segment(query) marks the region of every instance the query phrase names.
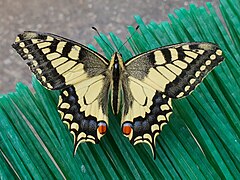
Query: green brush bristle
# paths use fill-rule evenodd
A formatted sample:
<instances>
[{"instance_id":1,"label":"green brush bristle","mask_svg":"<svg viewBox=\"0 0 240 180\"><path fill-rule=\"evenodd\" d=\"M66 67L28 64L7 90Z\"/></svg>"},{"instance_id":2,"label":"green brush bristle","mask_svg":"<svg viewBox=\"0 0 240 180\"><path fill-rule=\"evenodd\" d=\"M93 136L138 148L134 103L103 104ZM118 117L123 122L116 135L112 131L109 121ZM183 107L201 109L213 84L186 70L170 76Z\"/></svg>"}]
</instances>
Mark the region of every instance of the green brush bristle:
<instances>
[{"instance_id":1,"label":"green brush bristle","mask_svg":"<svg viewBox=\"0 0 240 180\"><path fill-rule=\"evenodd\" d=\"M168 179L172 178L185 179L214 179L219 178L232 179L240 177L240 145L239 141L240 133L239 119L240 115L240 61L239 44L240 24L240 2L228 0L221 0L220 9L227 27L223 25L211 4L207 3L209 14L205 8L191 5L189 10L183 9L175 10L175 15L169 15L170 22L163 22L159 25L153 21L146 25L139 16L135 16L135 20L140 27L136 32L135 27L128 26L129 34L129 43L135 55L157 47L182 42L202 41L207 42L213 42L219 45L224 53L226 60L213 70L191 95L186 98L173 101L173 114L169 123L157 138L156 150L158 155L154 161L148 146L143 144L132 147L127 138L122 135L120 127L120 116L116 117L110 111L109 118L110 126L107 135L102 138L99 145L85 143L80 145L76 156L72 156L73 146L73 138L59 118L56 108L58 101L59 91L48 91L33 78L34 95L23 83L17 84L16 92L0 96L0 174L3 179L15 178L28 179L32 178L77 179L103 178L112 179ZM119 48L124 43L115 34L109 33L114 46L110 42L104 34L95 38L109 60L113 50L108 46ZM125 61L133 56L127 48L122 47L120 51ZM95 49L91 44L90 48Z\"/></svg>"}]
</instances>

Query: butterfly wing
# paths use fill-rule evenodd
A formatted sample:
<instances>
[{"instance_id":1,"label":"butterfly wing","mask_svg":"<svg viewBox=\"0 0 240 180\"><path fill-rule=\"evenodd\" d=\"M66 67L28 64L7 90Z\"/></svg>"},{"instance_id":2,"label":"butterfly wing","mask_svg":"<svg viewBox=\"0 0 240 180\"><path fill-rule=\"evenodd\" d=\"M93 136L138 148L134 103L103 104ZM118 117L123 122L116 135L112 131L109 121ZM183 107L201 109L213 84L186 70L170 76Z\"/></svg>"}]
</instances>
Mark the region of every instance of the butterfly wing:
<instances>
[{"instance_id":1,"label":"butterfly wing","mask_svg":"<svg viewBox=\"0 0 240 180\"><path fill-rule=\"evenodd\" d=\"M62 37L52 34L29 31L19 35L18 35L15 42L12 46L20 54L23 59L27 60L27 63L30 68L42 85L51 90L59 89L63 90L59 98L59 103L58 108L63 122L67 124L71 132L74 136L75 146L75 152L80 142L89 141L93 143L98 143L100 138L106 131L108 122L107 113L108 90L109 82L105 72L109 64L107 60L99 54L78 43Z\"/></svg>"},{"instance_id":2,"label":"butterfly wing","mask_svg":"<svg viewBox=\"0 0 240 180\"><path fill-rule=\"evenodd\" d=\"M16 39L14 44L12 45L15 50L20 54L23 59L28 60L27 63L31 70L36 76L42 85L49 89L62 89L70 85L72 85L91 77L98 75L104 72L104 71L108 65L108 61L104 57L97 53L91 50L83 45L73 41L53 34L47 33L40 33L31 31L27 31L22 34L19 34Z\"/></svg>"},{"instance_id":3,"label":"butterfly wing","mask_svg":"<svg viewBox=\"0 0 240 180\"><path fill-rule=\"evenodd\" d=\"M63 90L59 98L58 111L60 113L62 121L67 124L68 128L74 137L74 153L75 153L80 143L83 142L99 143L101 137L106 133L108 125L108 113L107 109L108 101L108 91L109 85L104 76L98 76L69 87Z\"/></svg>"},{"instance_id":4,"label":"butterfly wing","mask_svg":"<svg viewBox=\"0 0 240 180\"><path fill-rule=\"evenodd\" d=\"M223 60L222 52L217 45L210 43L183 43L164 47L153 50L134 57L125 63L127 75L127 79L123 85L124 103L123 107L122 128L123 133L128 137L131 143L135 144L143 142L148 143L150 146L155 157L155 139L162 129L163 126L169 121L169 117L172 112L171 98L180 98L189 95L197 86L209 72Z\"/></svg>"}]
</instances>

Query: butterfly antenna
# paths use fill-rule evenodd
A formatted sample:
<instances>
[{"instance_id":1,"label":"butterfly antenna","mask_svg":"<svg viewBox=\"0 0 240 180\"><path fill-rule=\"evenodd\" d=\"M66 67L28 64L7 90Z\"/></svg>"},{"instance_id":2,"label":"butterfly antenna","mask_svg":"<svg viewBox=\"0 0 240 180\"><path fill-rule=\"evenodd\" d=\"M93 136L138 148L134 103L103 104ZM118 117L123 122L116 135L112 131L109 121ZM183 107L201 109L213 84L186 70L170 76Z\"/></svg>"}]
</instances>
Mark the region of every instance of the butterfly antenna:
<instances>
[{"instance_id":1,"label":"butterfly antenna","mask_svg":"<svg viewBox=\"0 0 240 180\"><path fill-rule=\"evenodd\" d=\"M126 38L128 39L117 49L118 53L120 50L129 40L130 39L132 38L139 28L139 24L135 29L135 30L130 37Z\"/></svg>"},{"instance_id":2,"label":"butterfly antenna","mask_svg":"<svg viewBox=\"0 0 240 180\"><path fill-rule=\"evenodd\" d=\"M98 35L103 42L114 52L116 51L103 39L96 27L92 27L93 31L94 29Z\"/></svg>"}]
</instances>

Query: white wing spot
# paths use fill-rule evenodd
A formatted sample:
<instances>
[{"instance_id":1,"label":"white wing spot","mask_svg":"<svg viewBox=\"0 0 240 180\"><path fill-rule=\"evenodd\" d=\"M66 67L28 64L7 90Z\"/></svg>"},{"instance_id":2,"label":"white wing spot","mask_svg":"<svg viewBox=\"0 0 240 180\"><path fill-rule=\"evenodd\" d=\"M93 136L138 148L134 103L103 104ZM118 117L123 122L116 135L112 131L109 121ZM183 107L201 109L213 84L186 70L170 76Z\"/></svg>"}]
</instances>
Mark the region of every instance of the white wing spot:
<instances>
[{"instance_id":1,"label":"white wing spot","mask_svg":"<svg viewBox=\"0 0 240 180\"><path fill-rule=\"evenodd\" d=\"M163 126L167 124L168 123L164 122L162 123L161 123L160 128L162 131Z\"/></svg>"},{"instance_id":2,"label":"white wing spot","mask_svg":"<svg viewBox=\"0 0 240 180\"><path fill-rule=\"evenodd\" d=\"M184 92L181 92L175 97L180 98L184 96Z\"/></svg>"},{"instance_id":3,"label":"white wing spot","mask_svg":"<svg viewBox=\"0 0 240 180\"><path fill-rule=\"evenodd\" d=\"M31 60L34 58L33 55L29 54L28 55L28 59Z\"/></svg>"},{"instance_id":4,"label":"white wing spot","mask_svg":"<svg viewBox=\"0 0 240 180\"><path fill-rule=\"evenodd\" d=\"M204 66L203 64L200 68L201 71L204 71L206 68L205 64Z\"/></svg>"},{"instance_id":5,"label":"white wing spot","mask_svg":"<svg viewBox=\"0 0 240 180\"><path fill-rule=\"evenodd\" d=\"M195 74L196 77L199 77L201 73L200 71L197 71Z\"/></svg>"},{"instance_id":6,"label":"white wing spot","mask_svg":"<svg viewBox=\"0 0 240 180\"><path fill-rule=\"evenodd\" d=\"M64 118L67 119L69 119L71 122L73 119L73 115L71 114L65 114Z\"/></svg>"},{"instance_id":7,"label":"white wing spot","mask_svg":"<svg viewBox=\"0 0 240 180\"><path fill-rule=\"evenodd\" d=\"M184 89L185 93L186 92L190 89L190 86L188 84Z\"/></svg>"},{"instance_id":8,"label":"white wing spot","mask_svg":"<svg viewBox=\"0 0 240 180\"><path fill-rule=\"evenodd\" d=\"M144 134L143 137L145 139L150 139L148 140L152 141L152 138L150 134Z\"/></svg>"},{"instance_id":9,"label":"white wing spot","mask_svg":"<svg viewBox=\"0 0 240 180\"><path fill-rule=\"evenodd\" d=\"M170 112L166 114L166 118L169 122L170 118L170 115L173 113L171 112Z\"/></svg>"},{"instance_id":10,"label":"white wing spot","mask_svg":"<svg viewBox=\"0 0 240 180\"><path fill-rule=\"evenodd\" d=\"M35 60L32 60L32 65L36 67L38 64L39 63Z\"/></svg>"},{"instance_id":11,"label":"white wing spot","mask_svg":"<svg viewBox=\"0 0 240 180\"><path fill-rule=\"evenodd\" d=\"M27 48L23 48L23 52L26 54L30 53L29 52L29 50Z\"/></svg>"},{"instance_id":12,"label":"white wing spot","mask_svg":"<svg viewBox=\"0 0 240 180\"><path fill-rule=\"evenodd\" d=\"M213 53L210 57L211 61L212 60L216 59L216 55L214 54Z\"/></svg>"},{"instance_id":13,"label":"white wing spot","mask_svg":"<svg viewBox=\"0 0 240 180\"><path fill-rule=\"evenodd\" d=\"M166 104L164 104L160 106L160 108L162 111L167 110L169 110L170 109L168 105Z\"/></svg>"},{"instance_id":14,"label":"white wing spot","mask_svg":"<svg viewBox=\"0 0 240 180\"><path fill-rule=\"evenodd\" d=\"M68 95L68 91L64 90L66 91L63 91L63 93L67 98L69 94Z\"/></svg>"},{"instance_id":15,"label":"white wing spot","mask_svg":"<svg viewBox=\"0 0 240 180\"><path fill-rule=\"evenodd\" d=\"M217 55L220 56L222 55L222 52L219 48L216 52Z\"/></svg>"},{"instance_id":16,"label":"white wing spot","mask_svg":"<svg viewBox=\"0 0 240 180\"><path fill-rule=\"evenodd\" d=\"M58 110L59 115L60 113L61 119L63 119L64 115L64 113L60 110Z\"/></svg>"},{"instance_id":17,"label":"white wing spot","mask_svg":"<svg viewBox=\"0 0 240 180\"><path fill-rule=\"evenodd\" d=\"M153 124L151 127L151 130L152 132L157 131L159 130L159 126L157 124Z\"/></svg>"},{"instance_id":18,"label":"white wing spot","mask_svg":"<svg viewBox=\"0 0 240 180\"><path fill-rule=\"evenodd\" d=\"M47 88L52 89L54 87L49 83L47 83Z\"/></svg>"},{"instance_id":19,"label":"white wing spot","mask_svg":"<svg viewBox=\"0 0 240 180\"><path fill-rule=\"evenodd\" d=\"M172 103L171 99L168 99L168 102L167 102L170 107L172 107Z\"/></svg>"},{"instance_id":20,"label":"white wing spot","mask_svg":"<svg viewBox=\"0 0 240 180\"><path fill-rule=\"evenodd\" d=\"M83 132L81 132L77 137L77 141L78 141L83 138L86 138L86 134Z\"/></svg>"},{"instance_id":21,"label":"white wing spot","mask_svg":"<svg viewBox=\"0 0 240 180\"><path fill-rule=\"evenodd\" d=\"M60 107L62 108L69 109L70 108L70 104L68 103L64 103L66 102L62 103Z\"/></svg>"},{"instance_id":22,"label":"white wing spot","mask_svg":"<svg viewBox=\"0 0 240 180\"><path fill-rule=\"evenodd\" d=\"M207 60L205 63L207 66L211 64L211 60Z\"/></svg>"},{"instance_id":23,"label":"white wing spot","mask_svg":"<svg viewBox=\"0 0 240 180\"><path fill-rule=\"evenodd\" d=\"M47 77L43 76L41 77L43 82L46 82L46 78Z\"/></svg>"},{"instance_id":24,"label":"white wing spot","mask_svg":"<svg viewBox=\"0 0 240 180\"><path fill-rule=\"evenodd\" d=\"M20 42L19 45L21 48L25 47L25 43L24 42Z\"/></svg>"},{"instance_id":25,"label":"white wing spot","mask_svg":"<svg viewBox=\"0 0 240 180\"><path fill-rule=\"evenodd\" d=\"M190 79L189 83L190 81L190 84L192 84L197 80L195 79Z\"/></svg>"},{"instance_id":26,"label":"white wing spot","mask_svg":"<svg viewBox=\"0 0 240 180\"><path fill-rule=\"evenodd\" d=\"M157 118L158 122L165 121L166 119L167 118L163 115L159 115Z\"/></svg>"},{"instance_id":27,"label":"white wing spot","mask_svg":"<svg viewBox=\"0 0 240 180\"><path fill-rule=\"evenodd\" d=\"M16 43L20 42L20 39L18 35L15 40Z\"/></svg>"},{"instance_id":28,"label":"white wing spot","mask_svg":"<svg viewBox=\"0 0 240 180\"><path fill-rule=\"evenodd\" d=\"M39 68L36 69L37 73L42 74L42 70Z\"/></svg>"},{"instance_id":29,"label":"white wing spot","mask_svg":"<svg viewBox=\"0 0 240 180\"><path fill-rule=\"evenodd\" d=\"M74 129L78 131L79 129L79 125L77 123L73 122L71 125L71 129Z\"/></svg>"}]
</instances>

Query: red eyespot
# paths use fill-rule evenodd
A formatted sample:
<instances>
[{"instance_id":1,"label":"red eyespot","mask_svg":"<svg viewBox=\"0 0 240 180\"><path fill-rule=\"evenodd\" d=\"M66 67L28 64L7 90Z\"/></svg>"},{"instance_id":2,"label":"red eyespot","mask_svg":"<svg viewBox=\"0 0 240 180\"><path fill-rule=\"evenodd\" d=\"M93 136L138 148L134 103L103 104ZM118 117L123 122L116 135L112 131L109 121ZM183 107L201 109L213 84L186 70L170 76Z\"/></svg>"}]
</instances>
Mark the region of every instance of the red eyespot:
<instances>
[{"instance_id":1,"label":"red eyespot","mask_svg":"<svg viewBox=\"0 0 240 180\"><path fill-rule=\"evenodd\" d=\"M105 134L107 130L107 126L105 122L102 122L98 123L98 132L101 134Z\"/></svg>"},{"instance_id":2,"label":"red eyespot","mask_svg":"<svg viewBox=\"0 0 240 180\"><path fill-rule=\"evenodd\" d=\"M132 129L132 124L130 123L124 123L122 127L122 130L123 134L128 135L131 133Z\"/></svg>"}]
</instances>

